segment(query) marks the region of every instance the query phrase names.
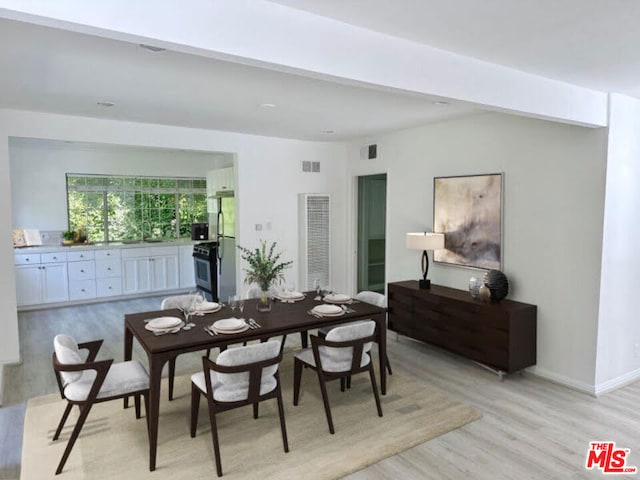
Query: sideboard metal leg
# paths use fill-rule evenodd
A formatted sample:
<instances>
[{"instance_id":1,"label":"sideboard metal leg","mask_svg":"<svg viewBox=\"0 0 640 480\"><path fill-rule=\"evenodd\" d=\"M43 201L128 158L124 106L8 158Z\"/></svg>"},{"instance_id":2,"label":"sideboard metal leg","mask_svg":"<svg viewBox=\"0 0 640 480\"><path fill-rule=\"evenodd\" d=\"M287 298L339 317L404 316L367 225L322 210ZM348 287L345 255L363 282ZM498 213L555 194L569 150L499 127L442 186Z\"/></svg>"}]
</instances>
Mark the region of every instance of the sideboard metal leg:
<instances>
[{"instance_id":1,"label":"sideboard metal leg","mask_svg":"<svg viewBox=\"0 0 640 480\"><path fill-rule=\"evenodd\" d=\"M504 377L506 374L506 372L502 370L493 368L489 366L479 362L475 361L472 362L474 363L481 367L494 373L498 375L499 381L503 381Z\"/></svg>"}]
</instances>

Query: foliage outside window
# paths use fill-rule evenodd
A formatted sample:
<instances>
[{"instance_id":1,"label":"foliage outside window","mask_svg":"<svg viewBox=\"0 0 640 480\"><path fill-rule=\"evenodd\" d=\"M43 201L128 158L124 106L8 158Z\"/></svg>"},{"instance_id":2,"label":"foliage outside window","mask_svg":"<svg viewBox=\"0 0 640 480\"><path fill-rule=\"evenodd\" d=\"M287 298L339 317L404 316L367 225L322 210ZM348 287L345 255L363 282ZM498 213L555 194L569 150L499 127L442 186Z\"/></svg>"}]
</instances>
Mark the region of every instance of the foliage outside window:
<instances>
[{"instance_id":1,"label":"foliage outside window","mask_svg":"<svg viewBox=\"0 0 640 480\"><path fill-rule=\"evenodd\" d=\"M176 239L191 236L191 223L206 221L207 215L206 190L206 178L138 177L96 175L66 174L69 229L74 231L83 225L88 233L88 239L93 242L121 241L148 238Z\"/></svg>"}]
</instances>

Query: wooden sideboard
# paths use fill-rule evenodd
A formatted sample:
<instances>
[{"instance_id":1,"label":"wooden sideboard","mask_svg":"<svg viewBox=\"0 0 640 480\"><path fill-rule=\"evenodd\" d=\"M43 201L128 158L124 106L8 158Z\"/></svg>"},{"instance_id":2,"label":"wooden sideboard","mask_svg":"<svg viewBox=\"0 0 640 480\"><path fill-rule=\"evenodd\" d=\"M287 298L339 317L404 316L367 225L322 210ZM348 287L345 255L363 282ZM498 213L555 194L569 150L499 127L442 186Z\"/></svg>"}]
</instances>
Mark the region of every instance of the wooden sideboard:
<instances>
[{"instance_id":1,"label":"wooden sideboard","mask_svg":"<svg viewBox=\"0 0 640 480\"><path fill-rule=\"evenodd\" d=\"M420 289L417 281L404 281L388 284L388 328L400 334L435 345L484 365L497 372L501 378L504 373L510 373L523 369L536 363L536 324L537 306L509 300L497 302L485 303L473 299L467 291L450 288L432 284L430 289Z\"/></svg>"}]
</instances>

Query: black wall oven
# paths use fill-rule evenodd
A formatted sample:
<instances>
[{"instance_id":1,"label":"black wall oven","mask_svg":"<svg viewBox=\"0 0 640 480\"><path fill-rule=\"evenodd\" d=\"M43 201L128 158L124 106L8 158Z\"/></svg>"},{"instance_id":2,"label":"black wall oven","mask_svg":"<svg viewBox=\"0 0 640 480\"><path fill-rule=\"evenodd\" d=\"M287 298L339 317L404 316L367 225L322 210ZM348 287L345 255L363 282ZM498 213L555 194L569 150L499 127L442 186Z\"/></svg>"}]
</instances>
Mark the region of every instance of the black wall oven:
<instances>
[{"instance_id":1,"label":"black wall oven","mask_svg":"<svg viewBox=\"0 0 640 480\"><path fill-rule=\"evenodd\" d=\"M218 242L204 242L194 245L193 253L195 280L197 289L203 291L208 301L219 302L218 293L217 256Z\"/></svg>"}]
</instances>

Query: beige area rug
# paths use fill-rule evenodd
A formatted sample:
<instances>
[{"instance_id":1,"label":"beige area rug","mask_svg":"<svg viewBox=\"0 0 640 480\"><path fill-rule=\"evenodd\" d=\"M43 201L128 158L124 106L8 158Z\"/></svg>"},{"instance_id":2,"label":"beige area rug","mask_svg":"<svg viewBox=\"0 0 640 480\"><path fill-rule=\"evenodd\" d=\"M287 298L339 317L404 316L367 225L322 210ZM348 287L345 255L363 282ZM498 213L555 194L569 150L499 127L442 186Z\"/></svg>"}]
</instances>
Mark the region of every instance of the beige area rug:
<instances>
[{"instance_id":1,"label":"beige area rug","mask_svg":"<svg viewBox=\"0 0 640 480\"><path fill-rule=\"evenodd\" d=\"M299 406L292 406L292 362L284 361L281 368L285 414L290 450L284 454L275 399L260 404L260 417L254 421L250 406L219 414L218 423L224 479L333 479L341 477L478 419L481 415L472 408L449 398L442 391L422 385L397 373L388 377L388 394L382 397L383 418L377 416L367 374L354 377L351 390L342 393L337 381L329 382L328 389L336 433L332 436L328 430L317 378L312 370L304 370ZM61 480L90 479L144 479L163 480L216 478L206 401L202 399L197 437L192 439L189 434L190 383L188 375L176 378L176 400L168 402L163 387L159 430L157 468L153 473L148 471L148 440L144 419L136 420L133 408L123 410L121 401L108 402L94 406L61 475L57 477ZM60 439L53 443L52 436L65 406L58 394L30 399L26 411L21 480L37 480L52 478L67 441L77 413L75 408Z\"/></svg>"}]
</instances>

